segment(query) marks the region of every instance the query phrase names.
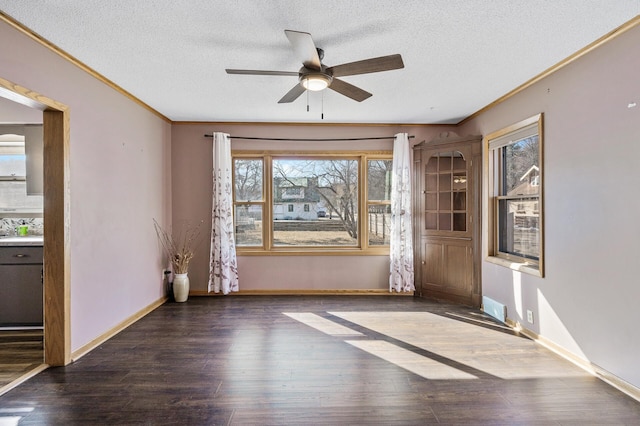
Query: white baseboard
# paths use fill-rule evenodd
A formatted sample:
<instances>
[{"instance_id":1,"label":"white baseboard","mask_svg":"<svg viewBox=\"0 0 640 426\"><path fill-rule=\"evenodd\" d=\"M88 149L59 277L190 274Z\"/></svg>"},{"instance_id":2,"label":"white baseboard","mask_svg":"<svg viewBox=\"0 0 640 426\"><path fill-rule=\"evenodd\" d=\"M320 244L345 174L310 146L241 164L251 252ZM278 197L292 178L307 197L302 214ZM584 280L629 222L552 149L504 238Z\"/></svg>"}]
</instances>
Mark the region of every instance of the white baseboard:
<instances>
[{"instance_id":1,"label":"white baseboard","mask_svg":"<svg viewBox=\"0 0 640 426\"><path fill-rule=\"evenodd\" d=\"M544 337L524 327L518 322L507 318L506 323L515 330L528 337L544 347L564 358L613 387L624 393L634 399L640 402L640 388L635 386L616 376L608 371L573 353Z\"/></svg>"}]
</instances>

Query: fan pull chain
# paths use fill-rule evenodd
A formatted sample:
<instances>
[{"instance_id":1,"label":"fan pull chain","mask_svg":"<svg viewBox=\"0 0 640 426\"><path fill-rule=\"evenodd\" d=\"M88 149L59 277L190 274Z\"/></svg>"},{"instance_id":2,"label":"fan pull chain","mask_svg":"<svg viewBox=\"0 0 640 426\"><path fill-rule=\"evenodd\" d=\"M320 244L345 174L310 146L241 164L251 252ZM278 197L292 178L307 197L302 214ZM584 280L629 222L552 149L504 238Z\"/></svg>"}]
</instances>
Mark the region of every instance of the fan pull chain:
<instances>
[{"instance_id":1,"label":"fan pull chain","mask_svg":"<svg viewBox=\"0 0 640 426\"><path fill-rule=\"evenodd\" d=\"M307 112L309 112L309 90L306 90L307 106Z\"/></svg>"},{"instance_id":2,"label":"fan pull chain","mask_svg":"<svg viewBox=\"0 0 640 426\"><path fill-rule=\"evenodd\" d=\"M323 108L324 106L324 89L321 93L321 120L325 119L324 118Z\"/></svg>"}]
</instances>

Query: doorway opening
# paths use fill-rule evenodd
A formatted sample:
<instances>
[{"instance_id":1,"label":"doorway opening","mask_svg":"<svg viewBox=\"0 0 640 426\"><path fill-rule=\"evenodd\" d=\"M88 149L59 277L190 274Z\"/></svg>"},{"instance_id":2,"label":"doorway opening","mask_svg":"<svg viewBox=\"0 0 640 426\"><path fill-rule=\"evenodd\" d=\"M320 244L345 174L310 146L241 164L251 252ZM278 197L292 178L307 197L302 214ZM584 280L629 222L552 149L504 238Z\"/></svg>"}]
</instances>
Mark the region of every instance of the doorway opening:
<instances>
[{"instance_id":1,"label":"doorway opening","mask_svg":"<svg viewBox=\"0 0 640 426\"><path fill-rule=\"evenodd\" d=\"M70 341L70 252L69 243L70 233L69 146L69 112L67 106L0 77L0 97L42 111L43 133L43 148L44 240L43 244L44 318L44 363L50 366L61 366L69 364L71 360Z\"/></svg>"}]
</instances>

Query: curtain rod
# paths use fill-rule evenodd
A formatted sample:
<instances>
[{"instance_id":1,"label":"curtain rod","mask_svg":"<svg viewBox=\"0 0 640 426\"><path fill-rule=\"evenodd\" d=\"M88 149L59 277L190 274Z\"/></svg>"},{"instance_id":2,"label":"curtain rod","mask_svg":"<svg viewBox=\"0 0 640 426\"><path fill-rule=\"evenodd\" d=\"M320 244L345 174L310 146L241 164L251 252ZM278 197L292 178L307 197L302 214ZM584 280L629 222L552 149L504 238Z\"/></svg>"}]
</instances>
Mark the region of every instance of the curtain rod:
<instances>
[{"instance_id":1,"label":"curtain rod","mask_svg":"<svg viewBox=\"0 0 640 426\"><path fill-rule=\"evenodd\" d=\"M230 136L231 139L257 140L274 141L348 141L371 140L375 140L394 139L396 136L384 137L372 137L350 138L274 138L256 137L252 137ZM214 136L211 134L205 134L204 137L212 138ZM409 135L408 138L415 138L415 135Z\"/></svg>"}]
</instances>

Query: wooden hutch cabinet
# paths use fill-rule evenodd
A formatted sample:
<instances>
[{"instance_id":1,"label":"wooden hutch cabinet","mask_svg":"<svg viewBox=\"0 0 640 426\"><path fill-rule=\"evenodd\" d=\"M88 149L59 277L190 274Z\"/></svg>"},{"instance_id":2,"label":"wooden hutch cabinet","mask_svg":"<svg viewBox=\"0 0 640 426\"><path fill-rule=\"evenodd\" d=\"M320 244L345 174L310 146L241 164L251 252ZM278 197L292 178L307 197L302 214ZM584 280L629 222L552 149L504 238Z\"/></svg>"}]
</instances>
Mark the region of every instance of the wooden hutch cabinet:
<instances>
[{"instance_id":1,"label":"wooden hutch cabinet","mask_svg":"<svg viewBox=\"0 0 640 426\"><path fill-rule=\"evenodd\" d=\"M416 295L444 300L479 307L481 302L481 197L482 159L481 136L460 137L450 132L428 142L422 142L414 147L414 247Z\"/></svg>"}]
</instances>

